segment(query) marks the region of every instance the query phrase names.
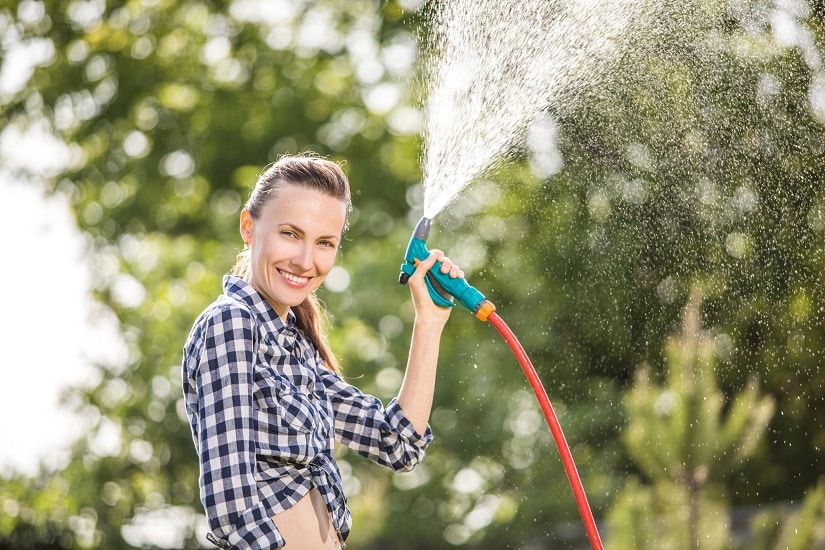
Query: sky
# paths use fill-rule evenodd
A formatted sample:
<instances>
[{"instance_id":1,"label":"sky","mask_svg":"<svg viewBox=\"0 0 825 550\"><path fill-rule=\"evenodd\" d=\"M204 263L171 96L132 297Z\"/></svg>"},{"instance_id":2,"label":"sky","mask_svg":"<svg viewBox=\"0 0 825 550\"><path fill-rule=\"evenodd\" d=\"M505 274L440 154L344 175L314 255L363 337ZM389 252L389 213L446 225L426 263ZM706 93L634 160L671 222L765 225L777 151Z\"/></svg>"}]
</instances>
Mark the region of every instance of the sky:
<instances>
[{"instance_id":1,"label":"sky","mask_svg":"<svg viewBox=\"0 0 825 550\"><path fill-rule=\"evenodd\" d=\"M0 392L0 471L12 470L33 475L41 463L51 468L59 467L68 457L66 451L70 443L83 432L83 419L60 404L60 394L64 388L92 383L94 378L93 362L111 357L114 349L107 350L104 341L118 342L115 326L92 322L94 307L89 295L90 276L84 258L84 241L71 215L67 200L62 196L47 197L35 183L15 181L4 167L0 167L0 255L4 259L4 269L0 269L0 288L3 294L0 321L0 369L2 373ZM9 154L0 133L0 162Z\"/></svg>"}]
</instances>

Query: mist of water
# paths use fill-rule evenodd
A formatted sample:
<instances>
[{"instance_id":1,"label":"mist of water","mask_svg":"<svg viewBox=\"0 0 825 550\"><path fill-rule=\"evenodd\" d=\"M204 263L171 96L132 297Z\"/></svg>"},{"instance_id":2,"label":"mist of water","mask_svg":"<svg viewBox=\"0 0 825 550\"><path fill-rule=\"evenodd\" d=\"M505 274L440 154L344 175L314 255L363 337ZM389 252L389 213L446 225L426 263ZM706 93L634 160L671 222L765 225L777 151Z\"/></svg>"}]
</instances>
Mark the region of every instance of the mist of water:
<instances>
[{"instance_id":1,"label":"mist of water","mask_svg":"<svg viewBox=\"0 0 825 550\"><path fill-rule=\"evenodd\" d=\"M644 0L523 0L519 2L503 2L499 0L450 0L437 5L431 15L432 35L424 63L426 97L423 136L423 159L424 215L431 218L448 206L464 188L522 145L527 126L543 112L562 114L575 108L584 93L598 86L648 21Z\"/></svg>"}]
</instances>

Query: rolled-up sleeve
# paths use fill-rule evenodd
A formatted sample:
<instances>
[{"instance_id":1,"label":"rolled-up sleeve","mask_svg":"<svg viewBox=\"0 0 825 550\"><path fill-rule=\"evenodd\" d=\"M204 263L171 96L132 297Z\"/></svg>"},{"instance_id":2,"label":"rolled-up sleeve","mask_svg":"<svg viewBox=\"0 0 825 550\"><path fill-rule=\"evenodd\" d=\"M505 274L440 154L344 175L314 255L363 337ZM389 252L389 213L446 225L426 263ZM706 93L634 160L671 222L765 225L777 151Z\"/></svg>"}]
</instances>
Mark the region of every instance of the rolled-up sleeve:
<instances>
[{"instance_id":1,"label":"rolled-up sleeve","mask_svg":"<svg viewBox=\"0 0 825 550\"><path fill-rule=\"evenodd\" d=\"M203 316L201 337L186 351L193 359L190 365L189 380L197 394L197 422L194 435L199 451L201 474L201 497L212 532L213 543L223 548L254 549L282 548L285 543L272 520L270 511L260 499L256 478L256 419L253 402L255 352L254 343L256 338L251 313L232 304L213 309Z\"/></svg>"},{"instance_id":2,"label":"rolled-up sleeve","mask_svg":"<svg viewBox=\"0 0 825 550\"><path fill-rule=\"evenodd\" d=\"M322 368L324 383L334 409L336 438L343 444L369 459L398 471L412 470L423 458L427 447L434 438L428 425L424 434L418 434L395 398L385 407L377 397L366 394L346 382L334 372Z\"/></svg>"}]
</instances>

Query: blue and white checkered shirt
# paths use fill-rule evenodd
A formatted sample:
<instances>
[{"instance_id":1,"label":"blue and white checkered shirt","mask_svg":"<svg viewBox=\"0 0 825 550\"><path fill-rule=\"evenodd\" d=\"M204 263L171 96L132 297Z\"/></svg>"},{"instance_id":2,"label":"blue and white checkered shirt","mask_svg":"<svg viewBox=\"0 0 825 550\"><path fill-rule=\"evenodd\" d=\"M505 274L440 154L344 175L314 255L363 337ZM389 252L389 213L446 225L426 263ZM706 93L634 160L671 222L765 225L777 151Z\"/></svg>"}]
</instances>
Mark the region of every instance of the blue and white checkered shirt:
<instances>
[{"instance_id":1,"label":"blue and white checkered shirt","mask_svg":"<svg viewBox=\"0 0 825 550\"><path fill-rule=\"evenodd\" d=\"M198 317L184 347L182 381L187 410L200 463L200 493L215 544L223 548L278 549L285 544L271 517L291 507L315 486L321 492L339 536L346 540L352 523L332 449L336 440L378 463L399 471L410 470L422 459L432 436L429 426L423 436L416 432L395 399L385 408L378 398L364 394L325 366L316 348L295 326L292 311L285 323L252 286L235 276L224 277L224 293Z\"/></svg>"}]
</instances>

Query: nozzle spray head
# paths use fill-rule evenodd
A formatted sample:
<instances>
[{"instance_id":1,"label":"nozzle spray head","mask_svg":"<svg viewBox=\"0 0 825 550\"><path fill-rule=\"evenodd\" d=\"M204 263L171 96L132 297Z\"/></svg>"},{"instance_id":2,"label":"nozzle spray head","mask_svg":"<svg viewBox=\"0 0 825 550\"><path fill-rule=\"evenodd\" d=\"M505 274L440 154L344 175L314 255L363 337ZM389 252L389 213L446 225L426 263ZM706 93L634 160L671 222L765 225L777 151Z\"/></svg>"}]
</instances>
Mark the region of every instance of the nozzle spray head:
<instances>
[{"instance_id":1,"label":"nozzle spray head","mask_svg":"<svg viewBox=\"0 0 825 550\"><path fill-rule=\"evenodd\" d=\"M422 217L417 224L413 232L412 237L420 240L426 242L429 236L430 230L432 224L432 220L426 217Z\"/></svg>"},{"instance_id":2,"label":"nozzle spray head","mask_svg":"<svg viewBox=\"0 0 825 550\"><path fill-rule=\"evenodd\" d=\"M440 272L441 262L437 262L425 279L430 295L436 304L446 307L452 307L456 303L449 297L453 297L483 321L495 310L495 306L485 298L483 294L473 287L463 278L454 278ZM428 257L430 253L426 246L426 241L429 236L432 220L423 216L416 225L406 251L399 278L400 284L406 284L410 276L414 273L418 263Z\"/></svg>"}]
</instances>

